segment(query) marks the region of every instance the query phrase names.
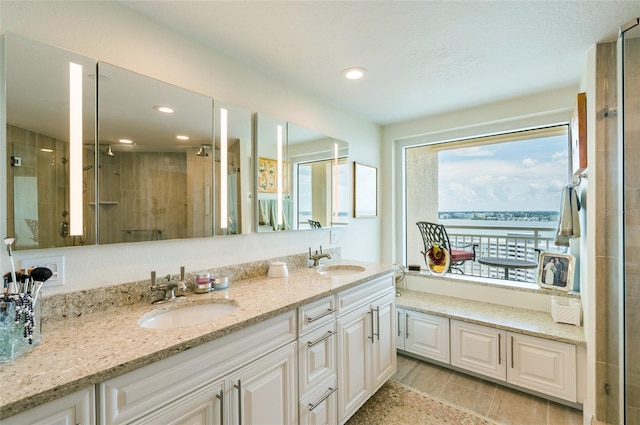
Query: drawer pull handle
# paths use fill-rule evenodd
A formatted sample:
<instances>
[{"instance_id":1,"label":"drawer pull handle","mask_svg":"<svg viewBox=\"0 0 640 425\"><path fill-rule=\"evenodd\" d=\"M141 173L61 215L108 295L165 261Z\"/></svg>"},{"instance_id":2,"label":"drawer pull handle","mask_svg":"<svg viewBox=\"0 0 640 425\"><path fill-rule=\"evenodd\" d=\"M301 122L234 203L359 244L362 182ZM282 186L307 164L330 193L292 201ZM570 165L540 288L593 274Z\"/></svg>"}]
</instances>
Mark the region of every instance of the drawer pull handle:
<instances>
[{"instance_id":1,"label":"drawer pull handle","mask_svg":"<svg viewBox=\"0 0 640 425\"><path fill-rule=\"evenodd\" d=\"M511 367L513 370L514 366L514 340L513 336L510 337L511 353Z\"/></svg>"},{"instance_id":2,"label":"drawer pull handle","mask_svg":"<svg viewBox=\"0 0 640 425\"><path fill-rule=\"evenodd\" d=\"M242 425L242 405L241 401L242 393L241 380L238 380L238 382L236 386L234 383L234 387L238 390L238 425Z\"/></svg>"},{"instance_id":3,"label":"drawer pull handle","mask_svg":"<svg viewBox=\"0 0 640 425\"><path fill-rule=\"evenodd\" d=\"M405 316L405 338L408 339L409 335L409 316L408 312Z\"/></svg>"},{"instance_id":4,"label":"drawer pull handle","mask_svg":"<svg viewBox=\"0 0 640 425\"><path fill-rule=\"evenodd\" d=\"M327 311L315 317L308 317L307 320L308 323L311 323L324 317L334 313L335 311L336 313L336 309L328 309Z\"/></svg>"},{"instance_id":5,"label":"drawer pull handle","mask_svg":"<svg viewBox=\"0 0 640 425\"><path fill-rule=\"evenodd\" d=\"M501 335L502 334L498 333L498 363L500 366L501 362Z\"/></svg>"},{"instance_id":6,"label":"drawer pull handle","mask_svg":"<svg viewBox=\"0 0 640 425\"><path fill-rule=\"evenodd\" d=\"M311 411L321 404L330 396L337 390L337 387L333 388L329 387L329 391L317 402L313 404L310 403L309 406L309 410Z\"/></svg>"},{"instance_id":7,"label":"drawer pull handle","mask_svg":"<svg viewBox=\"0 0 640 425\"><path fill-rule=\"evenodd\" d=\"M374 322L373 311L373 307L370 307L370 311L366 314L369 314L371 317L370 323L371 331L371 336L366 337L370 339L371 339L372 345L374 342L374 335L375 337L374 328Z\"/></svg>"},{"instance_id":8,"label":"drawer pull handle","mask_svg":"<svg viewBox=\"0 0 640 425\"><path fill-rule=\"evenodd\" d=\"M220 425L223 425L224 423L224 390L220 390L219 394L215 396L217 397L216 398L220 400Z\"/></svg>"},{"instance_id":9,"label":"drawer pull handle","mask_svg":"<svg viewBox=\"0 0 640 425\"><path fill-rule=\"evenodd\" d=\"M328 338L336 334L336 331L328 331L324 336L315 341L311 342L307 342L308 347L312 347L318 344Z\"/></svg>"},{"instance_id":10,"label":"drawer pull handle","mask_svg":"<svg viewBox=\"0 0 640 425\"><path fill-rule=\"evenodd\" d=\"M378 305L375 309L376 311L377 324L377 328L378 332L373 335L376 335L378 341L380 338L380 310Z\"/></svg>"},{"instance_id":11,"label":"drawer pull handle","mask_svg":"<svg viewBox=\"0 0 640 425\"><path fill-rule=\"evenodd\" d=\"M402 336L401 335L401 324L400 326L401 312L399 311L397 312L398 320L397 318L398 337Z\"/></svg>"}]
</instances>

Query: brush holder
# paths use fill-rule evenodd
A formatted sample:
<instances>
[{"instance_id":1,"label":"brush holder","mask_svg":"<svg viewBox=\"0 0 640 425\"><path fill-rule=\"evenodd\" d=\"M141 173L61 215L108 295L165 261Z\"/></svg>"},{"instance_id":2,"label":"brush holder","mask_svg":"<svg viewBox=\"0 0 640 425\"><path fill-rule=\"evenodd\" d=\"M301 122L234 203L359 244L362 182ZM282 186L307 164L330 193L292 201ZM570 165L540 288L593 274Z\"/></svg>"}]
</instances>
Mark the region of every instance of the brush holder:
<instances>
[{"instance_id":1,"label":"brush holder","mask_svg":"<svg viewBox=\"0 0 640 425\"><path fill-rule=\"evenodd\" d=\"M41 313L41 302L32 307L31 301L26 299L24 295L16 294L0 297L0 362L9 362L37 347L42 342Z\"/></svg>"}]
</instances>

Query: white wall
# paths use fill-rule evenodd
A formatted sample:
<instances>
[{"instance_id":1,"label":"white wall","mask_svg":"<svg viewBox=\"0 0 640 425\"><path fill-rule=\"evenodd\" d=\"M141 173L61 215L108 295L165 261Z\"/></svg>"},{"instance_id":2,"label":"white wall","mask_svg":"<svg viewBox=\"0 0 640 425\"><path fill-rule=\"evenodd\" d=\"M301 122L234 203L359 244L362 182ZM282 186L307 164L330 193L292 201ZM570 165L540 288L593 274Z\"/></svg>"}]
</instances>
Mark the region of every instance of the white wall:
<instances>
[{"instance_id":1,"label":"white wall","mask_svg":"<svg viewBox=\"0 0 640 425\"><path fill-rule=\"evenodd\" d=\"M322 103L231 58L212 51L137 14L116 2L22 2L4 1L0 2L0 32L10 31L61 47L246 108L252 111L265 113L349 142L350 160L380 166L380 127L347 112ZM14 253L15 260L54 255L65 255L66 283L64 287L51 288L48 292L67 292L149 278L149 270L156 270L159 275L178 272L182 264L190 271L304 252L310 247L330 246L328 229L271 234L254 234L228 237L27 251ZM373 219L352 219L349 227L339 231L338 245L342 247L343 257L368 261L380 261L380 217ZM5 207L0 209L0 234L7 235ZM10 267L6 251L2 250L0 269L4 274ZM0 195L6 194L6 160L0 167L3 184ZM6 158L5 135L1 131L0 158Z\"/></svg>"}]
</instances>

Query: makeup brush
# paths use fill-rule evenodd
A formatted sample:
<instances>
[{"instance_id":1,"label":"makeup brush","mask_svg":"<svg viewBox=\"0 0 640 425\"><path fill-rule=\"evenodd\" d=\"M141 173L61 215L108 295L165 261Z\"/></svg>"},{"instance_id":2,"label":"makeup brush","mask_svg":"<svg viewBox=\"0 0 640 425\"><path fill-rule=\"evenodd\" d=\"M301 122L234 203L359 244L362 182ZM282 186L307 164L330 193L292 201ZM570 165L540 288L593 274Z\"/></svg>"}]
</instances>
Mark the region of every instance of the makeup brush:
<instances>
[{"instance_id":1,"label":"makeup brush","mask_svg":"<svg viewBox=\"0 0 640 425\"><path fill-rule=\"evenodd\" d=\"M44 283L53 275L52 271L48 268L44 267L37 267L31 271L30 275L34 282L39 282L34 292L33 290L32 297L33 301L32 302L33 307L35 307L40 290Z\"/></svg>"},{"instance_id":2,"label":"makeup brush","mask_svg":"<svg viewBox=\"0 0 640 425\"><path fill-rule=\"evenodd\" d=\"M15 266L12 254L11 245L15 242L15 238L8 237L4 239L4 242L7 247L8 254L10 259L11 267L11 273L12 281L9 285L9 293L14 294L12 293L17 293L17 284Z\"/></svg>"}]
</instances>

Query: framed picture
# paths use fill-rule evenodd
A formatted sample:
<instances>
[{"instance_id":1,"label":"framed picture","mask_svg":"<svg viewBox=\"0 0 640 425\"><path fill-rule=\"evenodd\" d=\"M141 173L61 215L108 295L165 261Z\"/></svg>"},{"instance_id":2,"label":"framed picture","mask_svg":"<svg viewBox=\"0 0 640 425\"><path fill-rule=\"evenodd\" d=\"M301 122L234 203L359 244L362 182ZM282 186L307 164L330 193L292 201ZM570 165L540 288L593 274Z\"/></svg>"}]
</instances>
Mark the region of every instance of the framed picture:
<instances>
[{"instance_id":1,"label":"framed picture","mask_svg":"<svg viewBox=\"0 0 640 425\"><path fill-rule=\"evenodd\" d=\"M377 217L377 168L360 163L354 162L354 218Z\"/></svg>"},{"instance_id":2,"label":"framed picture","mask_svg":"<svg viewBox=\"0 0 640 425\"><path fill-rule=\"evenodd\" d=\"M570 122L570 132L572 159L572 170L574 175L581 173L587 168L587 143L586 104L586 93L580 93L577 95L576 104Z\"/></svg>"},{"instance_id":3,"label":"framed picture","mask_svg":"<svg viewBox=\"0 0 640 425\"><path fill-rule=\"evenodd\" d=\"M277 160L266 158L258 158L258 189L259 193L277 193L277 181L278 177L277 166ZM288 180L289 174L289 163L283 160L282 167L282 184L283 186L282 193L289 193L289 184Z\"/></svg>"},{"instance_id":4,"label":"framed picture","mask_svg":"<svg viewBox=\"0 0 640 425\"><path fill-rule=\"evenodd\" d=\"M573 290L573 283L575 259L573 255L555 252L542 252L539 259L537 283L540 287L559 290L567 292Z\"/></svg>"}]
</instances>

